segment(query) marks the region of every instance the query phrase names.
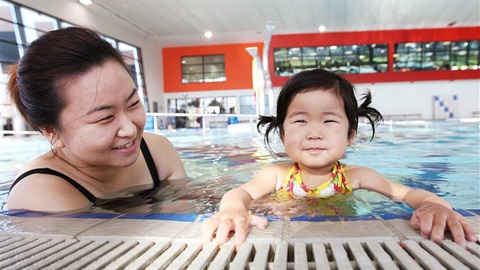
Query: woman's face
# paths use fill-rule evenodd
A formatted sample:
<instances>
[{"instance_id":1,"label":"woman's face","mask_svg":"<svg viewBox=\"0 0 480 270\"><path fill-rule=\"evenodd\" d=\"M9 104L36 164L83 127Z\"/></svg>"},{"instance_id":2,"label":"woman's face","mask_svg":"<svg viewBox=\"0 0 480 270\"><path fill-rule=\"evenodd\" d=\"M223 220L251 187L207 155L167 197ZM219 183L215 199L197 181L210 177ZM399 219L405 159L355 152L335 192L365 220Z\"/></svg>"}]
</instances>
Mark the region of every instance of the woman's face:
<instances>
[{"instance_id":1,"label":"woman's face","mask_svg":"<svg viewBox=\"0 0 480 270\"><path fill-rule=\"evenodd\" d=\"M139 147L146 119L146 114L135 85L127 71L117 61L109 61L101 66L94 68L85 74L68 81L64 85L62 97L66 100L67 105L60 115L60 128L57 132L53 144L66 160L75 166L82 167L96 166L101 167L123 167L131 165L137 160L139 153Z\"/></svg>"},{"instance_id":2,"label":"woman's face","mask_svg":"<svg viewBox=\"0 0 480 270\"><path fill-rule=\"evenodd\" d=\"M299 164L300 168L323 169L330 170L334 163L343 157L349 144L348 132L349 128L349 123L344 108L343 101L330 91L322 90L315 90L296 95L288 107L285 120L283 124L284 134L282 138L287 154L296 162Z\"/></svg>"}]
</instances>

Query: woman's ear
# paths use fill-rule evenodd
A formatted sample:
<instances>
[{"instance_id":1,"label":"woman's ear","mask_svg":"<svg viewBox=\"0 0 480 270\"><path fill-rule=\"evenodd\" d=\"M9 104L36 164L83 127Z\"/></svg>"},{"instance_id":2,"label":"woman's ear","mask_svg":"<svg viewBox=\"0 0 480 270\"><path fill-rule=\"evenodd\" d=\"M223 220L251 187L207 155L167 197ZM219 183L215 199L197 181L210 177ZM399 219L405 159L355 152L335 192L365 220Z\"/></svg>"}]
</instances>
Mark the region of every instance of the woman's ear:
<instances>
[{"instance_id":1,"label":"woman's ear","mask_svg":"<svg viewBox=\"0 0 480 270\"><path fill-rule=\"evenodd\" d=\"M41 131L44 136L54 148L58 149L64 147L63 141L61 139L57 130L52 127L43 127L45 128L41 128Z\"/></svg>"}]
</instances>

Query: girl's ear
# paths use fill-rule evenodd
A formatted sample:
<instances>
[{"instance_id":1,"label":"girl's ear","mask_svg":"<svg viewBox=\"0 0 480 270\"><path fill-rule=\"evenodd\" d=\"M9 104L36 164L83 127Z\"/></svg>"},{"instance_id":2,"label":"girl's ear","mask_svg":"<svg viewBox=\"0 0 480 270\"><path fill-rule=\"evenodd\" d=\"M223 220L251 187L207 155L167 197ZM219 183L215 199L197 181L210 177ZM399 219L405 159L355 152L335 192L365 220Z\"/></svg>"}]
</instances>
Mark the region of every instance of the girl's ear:
<instances>
[{"instance_id":1,"label":"girl's ear","mask_svg":"<svg viewBox=\"0 0 480 270\"><path fill-rule=\"evenodd\" d=\"M41 128L41 131L44 136L49 142L51 145L52 146L57 149L62 148L65 146L62 141L57 130L52 127L43 127L45 128Z\"/></svg>"},{"instance_id":2,"label":"girl's ear","mask_svg":"<svg viewBox=\"0 0 480 270\"><path fill-rule=\"evenodd\" d=\"M353 131L351 135L349 136L348 141L348 146L351 146L353 144L355 136L356 136L356 131Z\"/></svg>"}]
</instances>

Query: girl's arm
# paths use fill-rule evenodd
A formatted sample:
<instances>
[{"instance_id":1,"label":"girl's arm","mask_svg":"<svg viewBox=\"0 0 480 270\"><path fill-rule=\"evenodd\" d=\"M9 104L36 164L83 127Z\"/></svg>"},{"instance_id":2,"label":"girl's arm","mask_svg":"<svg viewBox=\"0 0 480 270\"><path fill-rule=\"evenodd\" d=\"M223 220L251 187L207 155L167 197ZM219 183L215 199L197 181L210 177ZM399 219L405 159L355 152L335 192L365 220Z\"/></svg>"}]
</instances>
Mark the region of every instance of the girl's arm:
<instances>
[{"instance_id":1,"label":"girl's arm","mask_svg":"<svg viewBox=\"0 0 480 270\"><path fill-rule=\"evenodd\" d=\"M397 201L404 202L415 209L411 219L411 226L420 230L421 234L425 236L430 236L430 239L438 243L442 241L444 237L444 232L448 227L456 243L464 247L466 244L465 239L476 242L477 238L471 224L461 215L453 210L449 203L435 194L424 190L417 190L388 180L374 170L367 168L353 166L348 169L349 179L354 179L351 184L354 189L359 188L374 191L386 196Z\"/></svg>"},{"instance_id":2,"label":"girl's arm","mask_svg":"<svg viewBox=\"0 0 480 270\"><path fill-rule=\"evenodd\" d=\"M203 237L202 242L205 245L215 239L220 246L224 244L228 239L230 232L235 231L235 245L238 249L242 243L246 241L248 230L250 226L256 226L260 229L264 229L268 226L268 222L265 218L254 215L248 213L248 208L251 201L271 192L275 189L277 182L277 177L279 170L276 165L271 165L259 171L253 179L239 187L228 191L223 197L220 203L219 210L214 216L203 221L202 227Z\"/></svg>"}]
</instances>

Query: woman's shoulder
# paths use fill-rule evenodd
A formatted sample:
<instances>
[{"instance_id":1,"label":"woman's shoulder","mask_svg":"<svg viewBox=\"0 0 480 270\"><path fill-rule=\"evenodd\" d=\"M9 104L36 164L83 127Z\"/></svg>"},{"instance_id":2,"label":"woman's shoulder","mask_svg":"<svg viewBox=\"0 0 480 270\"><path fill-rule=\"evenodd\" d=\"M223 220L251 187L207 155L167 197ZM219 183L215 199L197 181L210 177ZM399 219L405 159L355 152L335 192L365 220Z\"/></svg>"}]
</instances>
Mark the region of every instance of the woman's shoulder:
<instances>
[{"instance_id":1,"label":"woman's shoulder","mask_svg":"<svg viewBox=\"0 0 480 270\"><path fill-rule=\"evenodd\" d=\"M160 134L147 132L144 132L143 134L143 138L147 143L148 144L160 144L165 142L169 142L169 140L164 136Z\"/></svg>"},{"instance_id":2,"label":"woman's shoulder","mask_svg":"<svg viewBox=\"0 0 480 270\"><path fill-rule=\"evenodd\" d=\"M72 186L65 178L65 173L44 166L40 167L36 167L31 164L27 164L27 166L21 170L16 179L15 184L10 190L7 200L7 207L10 209L18 209L43 212L62 212L75 211L81 209L88 208L90 204L89 200L77 189ZM43 163L38 163L44 165Z\"/></svg>"},{"instance_id":3,"label":"woman's shoulder","mask_svg":"<svg viewBox=\"0 0 480 270\"><path fill-rule=\"evenodd\" d=\"M152 156L156 167L159 174L159 179L173 179L182 178L186 176L184 168L181 160L174 146L166 137L159 134L154 133L150 133L144 132L143 137Z\"/></svg>"}]
</instances>

